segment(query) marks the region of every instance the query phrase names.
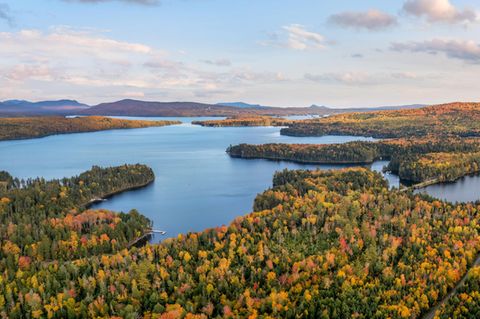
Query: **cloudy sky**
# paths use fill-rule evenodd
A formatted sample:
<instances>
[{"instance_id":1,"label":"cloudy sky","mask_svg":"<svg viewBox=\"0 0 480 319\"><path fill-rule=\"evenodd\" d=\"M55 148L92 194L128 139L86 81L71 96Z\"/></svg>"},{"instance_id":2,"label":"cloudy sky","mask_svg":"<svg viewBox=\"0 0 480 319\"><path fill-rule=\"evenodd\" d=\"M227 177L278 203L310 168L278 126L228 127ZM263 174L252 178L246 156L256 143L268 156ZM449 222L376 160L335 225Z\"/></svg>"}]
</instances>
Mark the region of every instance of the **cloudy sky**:
<instances>
[{"instance_id":1,"label":"cloudy sky","mask_svg":"<svg viewBox=\"0 0 480 319\"><path fill-rule=\"evenodd\" d=\"M182 100L208 102L241 101L278 106L306 106L314 104L338 107L353 106L371 106L480 100L480 2L461 0L343 0L333 1L311 0L19 0L0 0L0 100L13 99L37 100L71 98L92 104L126 98L165 101Z\"/></svg>"}]
</instances>

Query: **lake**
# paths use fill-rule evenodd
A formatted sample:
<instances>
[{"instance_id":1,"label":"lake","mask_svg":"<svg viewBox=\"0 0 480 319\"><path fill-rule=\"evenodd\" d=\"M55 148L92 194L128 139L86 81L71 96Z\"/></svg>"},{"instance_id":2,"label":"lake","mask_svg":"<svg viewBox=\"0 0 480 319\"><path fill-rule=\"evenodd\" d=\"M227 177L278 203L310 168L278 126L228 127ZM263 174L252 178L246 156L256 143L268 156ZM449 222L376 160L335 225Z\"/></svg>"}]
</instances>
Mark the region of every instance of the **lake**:
<instances>
[{"instance_id":1,"label":"lake","mask_svg":"<svg viewBox=\"0 0 480 319\"><path fill-rule=\"evenodd\" d=\"M452 183L448 183L433 185L427 187L423 189L417 190L416 193L421 193L423 192L440 199L452 202L464 202L475 201L480 200L480 175L478 174L463 177L460 179Z\"/></svg>"},{"instance_id":2,"label":"lake","mask_svg":"<svg viewBox=\"0 0 480 319\"><path fill-rule=\"evenodd\" d=\"M152 167L157 177L153 184L140 190L123 193L95 206L118 211L128 211L135 208L152 220L156 229L167 231L167 238L190 231L197 231L229 223L237 216L250 213L255 196L271 186L274 172L287 168L291 169L340 168L346 165L308 165L262 160L247 160L230 158L224 151L230 144L247 143L257 144L266 143L341 143L357 140L374 140L370 138L340 136L308 137L297 137L281 136L278 127L212 128L191 125L190 121L204 118L159 118L157 119L181 120L183 125L127 130L118 130L53 136L37 139L0 142L0 169L8 171L13 175L20 178L42 176L48 179L76 175L88 169L93 165L110 166L128 163L143 163ZM398 186L398 178L393 175L385 175L392 185ZM387 162L379 161L372 165L373 169L380 171Z\"/></svg>"}]
</instances>

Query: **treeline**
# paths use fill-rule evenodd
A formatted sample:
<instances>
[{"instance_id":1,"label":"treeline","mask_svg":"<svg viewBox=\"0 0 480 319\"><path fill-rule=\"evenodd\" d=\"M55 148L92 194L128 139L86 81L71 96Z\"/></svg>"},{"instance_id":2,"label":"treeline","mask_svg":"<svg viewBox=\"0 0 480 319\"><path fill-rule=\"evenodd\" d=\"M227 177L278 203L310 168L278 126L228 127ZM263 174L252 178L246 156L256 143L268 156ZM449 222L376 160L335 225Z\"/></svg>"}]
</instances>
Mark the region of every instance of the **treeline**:
<instances>
[{"instance_id":1,"label":"treeline","mask_svg":"<svg viewBox=\"0 0 480 319\"><path fill-rule=\"evenodd\" d=\"M83 318L87 317L160 318L418 318L443 297L467 271L480 249L480 206L472 204L450 204L395 190L390 190L381 175L365 169L348 169L337 171L284 171L275 175L273 188L258 196L255 202L256 212L236 219L228 226L182 235L158 245L122 250L110 255L100 255L58 265L28 265L17 268L8 267L3 270L0 285L0 315L12 318Z\"/></svg>"},{"instance_id":2,"label":"treeline","mask_svg":"<svg viewBox=\"0 0 480 319\"><path fill-rule=\"evenodd\" d=\"M220 120L194 121L191 123L195 125L199 125L207 127L244 127L267 126L285 126L289 125L295 121L282 118L265 116L237 116L235 117L230 117L226 119Z\"/></svg>"},{"instance_id":3,"label":"treeline","mask_svg":"<svg viewBox=\"0 0 480 319\"><path fill-rule=\"evenodd\" d=\"M91 117L78 117L74 118L56 117L36 117L14 118L0 118L0 140L6 140L21 139L43 137L51 135L60 134L88 132L116 129L128 129L181 124L181 122L175 121L156 121L128 120L104 117L93 116Z\"/></svg>"},{"instance_id":4,"label":"treeline","mask_svg":"<svg viewBox=\"0 0 480 319\"><path fill-rule=\"evenodd\" d=\"M241 144L229 147L226 151L230 156L239 158L252 159L259 158L264 159L292 161L302 163L327 164L336 163L370 163L374 161L381 155L377 144L369 142L352 142L343 144L265 144L261 145Z\"/></svg>"},{"instance_id":5,"label":"treeline","mask_svg":"<svg viewBox=\"0 0 480 319\"><path fill-rule=\"evenodd\" d=\"M368 164L380 159L391 160L386 169L400 176L404 181L421 182L435 178L444 181L453 180L470 173L478 171L477 154L480 150L480 144L477 138L441 138L431 137L422 139L399 139L374 142L359 141L340 144L270 144L258 145L242 144L228 147L227 152L230 156L249 159L256 158L275 160L284 160L302 163L323 164ZM428 163L424 155L432 159ZM418 165L419 161L426 165Z\"/></svg>"},{"instance_id":6,"label":"treeline","mask_svg":"<svg viewBox=\"0 0 480 319\"><path fill-rule=\"evenodd\" d=\"M456 136L465 137L480 136L480 103L450 103L452 104L438 105L415 109L361 113L352 113L336 115L326 118L311 120L298 121L281 130L280 134L294 136L352 135L357 136L369 136L379 138L399 138L422 137L429 135L442 136Z\"/></svg>"},{"instance_id":7,"label":"treeline","mask_svg":"<svg viewBox=\"0 0 480 319\"><path fill-rule=\"evenodd\" d=\"M149 220L135 211L125 214L118 214L103 210L83 210L89 203L96 199L111 195L118 192L147 185L154 180L154 173L149 167L137 164L108 168L95 167L77 177L48 181L41 178L25 180L14 179L4 173L0 175L0 179L9 179L8 188L0 191L0 272L18 268L20 263L29 263L33 261L57 261L77 259L100 253L111 253L125 247L130 241L139 236L151 226Z\"/></svg>"}]
</instances>

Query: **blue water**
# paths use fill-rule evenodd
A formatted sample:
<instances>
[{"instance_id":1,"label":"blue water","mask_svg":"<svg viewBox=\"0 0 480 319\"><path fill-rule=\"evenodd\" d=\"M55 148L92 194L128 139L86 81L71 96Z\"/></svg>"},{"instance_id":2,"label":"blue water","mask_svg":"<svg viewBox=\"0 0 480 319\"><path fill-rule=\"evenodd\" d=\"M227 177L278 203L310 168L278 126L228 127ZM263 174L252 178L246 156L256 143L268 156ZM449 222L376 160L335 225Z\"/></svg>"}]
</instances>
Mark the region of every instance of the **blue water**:
<instances>
[{"instance_id":1,"label":"blue water","mask_svg":"<svg viewBox=\"0 0 480 319\"><path fill-rule=\"evenodd\" d=\"M171 237L190 231L197 231L230 223L235 217L251 212L253 201L256 195L270 187L274 172L286 168L292 169L337 168L346 166L332 165L308 165L262 160L252 160L232 159L224 151L230 144L247 143L259 144L266 143L342 143L355 140L374 140L369 138L334 136L304 138L283 136L279 135L279 128L271 127L227 128L210 128L191 125L191 121L198 118L179 118L184 124L174 126L127 130L115 130L91 133L60 135L37 139L0 142L0 170L6 170L16 177L25 178L40 176L50 179L76 175L88 169L93 165L108 166L130 163L143 163L152 167L157 177L153 184L143 189L118 195L96 206L117 211L128 211L135 208L153 220L155 228L167 231L167 236ZM392 175L386 175L392 186L398 186L398 178ZM377 162L372 165L372 169L381 170L387 162Z\"/></svg>"},{"instance_id":2,"label":"blue water","mask_svg":"<svg viewBox=\"0 0 480 319\"><path fill-rule=\"evenodd\" d=\"M479 173L474 175L466 176L452 183L448 183L433 185L427 187L416 191L416 193L426 193L434 197L451 202L467 202L476 201L480 200L480 177Z\"/></svg>"}]
</instances>

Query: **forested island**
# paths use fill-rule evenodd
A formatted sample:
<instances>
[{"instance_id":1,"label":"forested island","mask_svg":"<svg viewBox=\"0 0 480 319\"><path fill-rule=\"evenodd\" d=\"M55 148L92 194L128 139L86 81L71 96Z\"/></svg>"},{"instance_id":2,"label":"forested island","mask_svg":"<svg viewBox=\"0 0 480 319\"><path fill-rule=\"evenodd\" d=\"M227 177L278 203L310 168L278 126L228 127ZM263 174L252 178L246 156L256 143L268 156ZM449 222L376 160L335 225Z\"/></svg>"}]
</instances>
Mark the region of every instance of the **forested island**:
<instances>
[{"instance_id":1,"label":"forested island","mask_svg":"<svg viewBox=\"0 0 480 319\"><path fill-rule=\"evenodd\" d=\"M120 214L103 211L77 210L81 205L92 198L117 190L143 184L153 177L150 169L140 164L107 169L95 168L77 177L49 182L39 179L22 182L2 172L3 189L0 198L1 238L0 261L0 317L11 318L83 318L87 317L156 318L236 318L240 317L287 318L418 318L444 297L468 271L480 250L479 221L480 206L472 204L451 204L397 190L390 190L381 175L361 168L332 171L283 171L274 175L273 188L256 197L253 213L237 218L228 226L182 235L159 244L127 249L125 245L149 226L149 221L138 213ZM470 281L476 273L474 269L463 292L439 310L444 318L463 311L466 301L471 309L478 309L478 299L473 298L478 287Z\"/></svg>"},{"instance_id":2,"label":"forested island","mask_svg":"<svg viewBox=\"0 0 480 319\"><path fill-rule=\"evenodd\" d=\"M343 114L320 119L294 121L281 130L281 134L299 136L350 135L391 139L375 142L356 142L328 145L296 145L280 144L250 145L244 144L231 146L226 150L230 156L241 158L260 158L274 160L283 160L301 163L326 164L369 164L379 159L390 160L387 170L391 171L407 182L429 184L454 181L463 176L480 171L480 139L480 103L452 103L415 109Z\"/></svg>"},{"instance_id":3,"label":"forested island","mask_svg":"<svg viewBox=\"0 0 480 319\"><path fill-rule=\"evenodd\" d=\"M44 137L50 135L99 131L115 129L123 129L144 128L148 127L181 124L179 121L158 121L128 120L95 116L87 117L76 117L72 118L60 117L29 117L7 118L0 118L0 140L9 140L33 138Z\"/></svg>"},{"instance_id":4,"label":"forested island","mask_svg":"<svg viewBox=\"0 0 480 319\"><path fill-rule=\"evenodd\" d=\"M256 145L242 144L228 147L227 152L232 157L248 159L259 159L282 160L300 163L321 164L370 164L378 160L391 160L386 169L398 175L403 181L418 183L429 181L444 182L453 181L463 176L480 171L480 140L476 138L458 138L454 137L441 139L434 136L421 139L397 139L374 142L359 141L341 144L272 144Z\"/></svg>"},{"instance_id":5,"label":"forested island","mask_svg":"<svg viewBox=\"0 0 480 319\"><path fill-rule=\"evenodd\" d=\"M207 127L244 127L267 126L285 126L289 125L295 121L284 119L284 118L264 116L236 116L234 117L230 117L226 119L220 120L193 121L192 124Z\"/></svg>"}]
</instances>

